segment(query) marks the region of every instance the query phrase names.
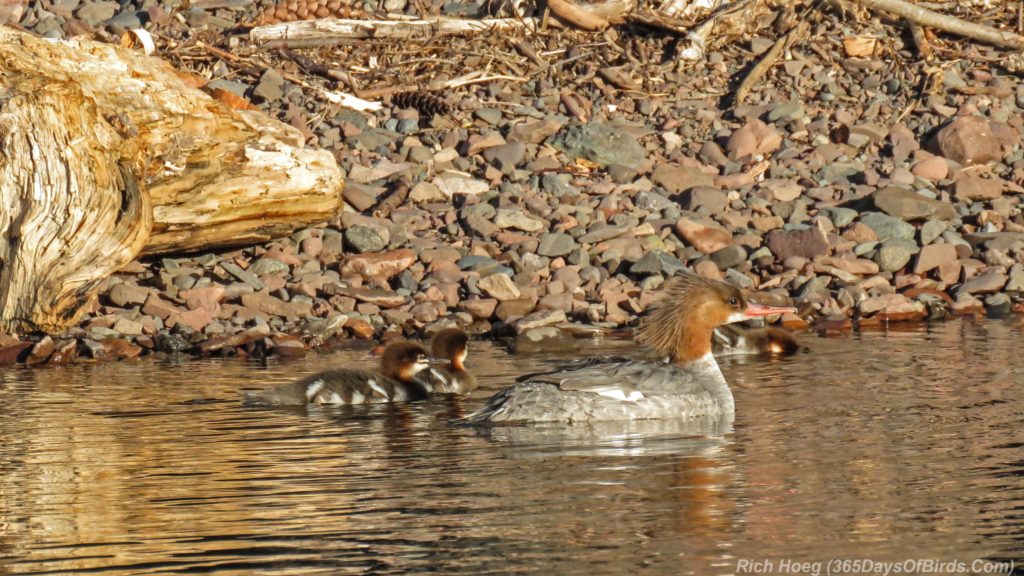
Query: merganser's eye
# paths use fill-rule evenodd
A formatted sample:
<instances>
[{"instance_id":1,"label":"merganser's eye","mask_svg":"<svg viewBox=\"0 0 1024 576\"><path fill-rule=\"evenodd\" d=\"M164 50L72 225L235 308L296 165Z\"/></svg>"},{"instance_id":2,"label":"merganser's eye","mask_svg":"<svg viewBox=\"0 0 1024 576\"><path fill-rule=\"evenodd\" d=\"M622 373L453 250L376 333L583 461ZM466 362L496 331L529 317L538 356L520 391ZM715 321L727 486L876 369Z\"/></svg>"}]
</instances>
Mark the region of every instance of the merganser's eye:
<instances>
[{"instance_id":1,"label":"merganser's eye","mask_svg":"<svg viewBox=\"0 0 1024 576\"><path fill-rule=\"evenodd\" d=\"M734 297L730 297L727 303L731 306L736 307L740 304L738 298Z\"/></svg>"}]
</instances>

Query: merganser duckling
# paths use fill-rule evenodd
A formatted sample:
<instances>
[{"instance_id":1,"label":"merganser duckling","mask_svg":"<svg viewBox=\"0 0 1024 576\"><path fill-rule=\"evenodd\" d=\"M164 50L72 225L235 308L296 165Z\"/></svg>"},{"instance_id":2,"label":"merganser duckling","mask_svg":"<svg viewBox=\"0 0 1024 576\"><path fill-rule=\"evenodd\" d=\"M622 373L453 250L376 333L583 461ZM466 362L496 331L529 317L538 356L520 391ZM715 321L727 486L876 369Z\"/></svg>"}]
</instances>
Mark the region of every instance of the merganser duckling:
<instances>
[{"instance_id":1,"label":"merganser duckling","mask_svg":"<svg viewBox=\"0 0 1024 576\"><path fill-rule=\"evenodd\" d=\"M295 382L283 384L264 391L246 394L246 403L262 405L295 405L318 404L345 405L407 401L427 398L433 392L428 384L418 381L415 377L428 368L432 361L420 345L405 341L388 344L381 357L379 371L343 368L329 370L312 375Z\"/></svg>"},{"instance_id":2,"label":"merganser duckling","mask_svg":"<svg viewBox=\"0 0 1024 576\"><path fill-rule=\"evenodd\" d=\"M764 306L748 301L741 290L729 284L686 273L673 279L666 287L666 294L637 329L634 338L668 361L645 361L622 359L590 359L574 363L562 369L521 377L520 383L493 396L484 407L466 417L467 423L566 422L703 417L731 417L735 410L733 396L712 354L712 332L717 326L758 317L795 311L791 308Z\"/></svg>"},{"instance_id":3,"label":"merganser duckling","mask_svg":"<svg viewBox=\"0 0 1024 576\"><path fill-rule=\"evenodd\" d=\"M714 356L771 354L776 355L791 355L797 353L800 349L798 341L791 333L784 329L776 327L750 327L735 325L723 325L714 330L712 343Z\"/></svg>"},{"instance_id":4,"label":"merganser duckling","mask_svg":"<svg viewBox=\"0 0 1024 576\"><path fill-rule=\"evenodd\" d=\"M456 328L449 328L441 331L435 335L431 343L431 353L434 358L449 360L448 364L434 366L418 375L417 379L424 382L430 386L434 393L466 393L477 388L476 379L465 368L464 363L468 353L469 336L461 330Z\"/></svg>"}]
</instances>

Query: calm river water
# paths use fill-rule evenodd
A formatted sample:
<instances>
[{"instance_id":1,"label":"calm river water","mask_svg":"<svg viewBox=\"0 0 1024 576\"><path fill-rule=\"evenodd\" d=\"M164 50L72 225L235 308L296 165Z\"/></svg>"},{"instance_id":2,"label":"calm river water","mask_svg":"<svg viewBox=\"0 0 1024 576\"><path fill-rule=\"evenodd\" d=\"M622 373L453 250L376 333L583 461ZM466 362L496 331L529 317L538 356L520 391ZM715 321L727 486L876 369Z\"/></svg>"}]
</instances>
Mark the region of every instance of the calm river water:
<instances>
[{"instance_id":1,"label":"calm river water","mask_svg":"<svg viewBox=\"0 0 1024 576\"><path fill-rule=\"evenodd\" d=\"M484 389L468 398L386 407L286 410L244 408L238 400L239 388L261 388L333 365L373 363L364 350L317 354L298 361L139 361L45 369L0 371L0 574L159 574L189 572L227 574L692 574L779 573L785 562L865 559L874 562L1003 560L1024 557L1024 324L1016 320L955 322L833 337L800 336L809 351L787 359L727 359L720 362L737 398L734 429L720 437L694 436L685 426L633 424L594 429L516 428L485 431L449 425L521 373L552 365L554 357L511 356L490 343L476 343L467 365L479 375ZM596 355L630 351L624 343L604 342L586 350Z\"/></svg>"}]
</instances>

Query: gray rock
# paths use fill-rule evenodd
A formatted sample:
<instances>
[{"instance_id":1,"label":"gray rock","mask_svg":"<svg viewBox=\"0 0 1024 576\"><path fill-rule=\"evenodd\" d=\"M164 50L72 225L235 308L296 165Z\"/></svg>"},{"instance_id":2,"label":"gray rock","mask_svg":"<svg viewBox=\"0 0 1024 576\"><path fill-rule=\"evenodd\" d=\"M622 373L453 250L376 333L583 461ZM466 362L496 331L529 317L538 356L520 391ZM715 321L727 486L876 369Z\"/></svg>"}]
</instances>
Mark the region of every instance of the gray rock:
<instances>
[{"instance_id":1,"label":"gray rock","mask_svg":"<svg viewBox=\"0 0 1024 576\"><path fill-rule=\"evenodd\" d=\"M856 217L858 216L859 212L853 209L841 207L829 207L822 210L831 220L836 228L844 228L853 222Z\"/></svg>"},{"instance_id":2,"label":"gray rock","mask_svg":"<svg viewBox=\"0 0 1024 576\"><path fill-rule=\"evenodd\" d=\"M909 262L913 255L920 251L914 241L898 239L891 239L884 242L877 251L875 260L881 270L888 272L895 272L904 268Z\"/></svg>"},{"instance_id":3,"label":"gray rock","mask_svg":"<svg viewBox=\"0 0 1024 576\"><path fill-rule=\"evenodd\" d=\"M800 119L804 116L804 111L802 102L795 100L780 103L771 108L768 113L767 117L770 122L776 122L778 121L787 122Z\"/></svg>"},{"instance_id":4,"label":"gray rock","mask_svg":"<svg viewBox=\"0 0 1024 576\"><path fill-rule=\"evenodd\" d=\"M1002 289L1007 282L1007 275L995 269L993 269L981 275L970 278L961 285L957 292L958 297L962 294L994 293Z\"/></svg>"},{"instance_id":5,"label":"gray rock","mask_svg":"<svg viewBox=\"0 0 1024 576\"><path fill-rule=\"evenodd\" d=\"M872 229L881 241L889 239L897 239L912 240L915 234L915 230L914 226L897 218L878 212L866 212L861 214L860 221Z\"/></svg>"},{"instance_id":6,"label":"gray rock","mask_svg":"<svg viewBox=\"0 0 1024 576\"><path fill-rule=\"evenodd\" d=\"M639 168L646 158L646 153L637 140L623 127L601 122L591 122L587 124L567 127L558 132L553 139L554 145L573 157L581 157L600 165L619 164L634 169Z\"/></svg>"},{"instance_id":7,"label":"gray rock","mask_svg":"<svg viewBox=\"0 0 1024 576\"><path fill-rule=\"evenodd\" d=\"M249 286L258 291L264 289L265 285L254 275L246 270L244 270L232 262L224 261L220 263L220 267L222 268L232 276Z\"/></svg>"},{"instance_id":8,"label":"gray rock","mask_svg":"<svg viewBox=\"0 0 1024 576\"><path fill-rule=\"evenodd\" d=\"M111 1L92 1L92 2L83 2L76 12L76 17L91 25L95 26L106 20L112 18L119 8L119 3Z\"/></svg>"},{"instance_id":9,"label":"gray rock","mask_svg":"<svg viewBox=\"0 0 1024 576\"><path fill-rule=\"evenodd\" d=\"M923 224L920 230L921 245L928 245L932 243L941 235L945 232L947 225L946 223L938 220L929 220Z\"/></svg>"},{"instance_id":10,"label":"gray rock","mask_svg":"<svg viewBox=\"0 0 1024 576\"><path fill-rule=\"evenodd\" d=\"M570 235L563 233L545 233L540 238L540 242L536 253L542 256L553 257L565 256L571 252L577 247L577 243Z\"/></svg>"},{"instance_id":11,"label":"gray rock","mask_svg":"<svg viewBox=\"0 0 1024 576\"><path fill-rule=\"evenodd\" d=\"M387 242L383 239L376 229L368 226L354 225L345 229L344 234L345 241L357 252L362 253L379 252L384 250L387 246Z\"/></svg>"},{"instance_id":12,"label":"gray rock","mask_svg":"<svg viewBox=\"0 0 1024 576\"><path fill-rule=\"evenodd\" d=\"M933 219L950 220L956 218L956 212L952 204L938 200L929 198L910 190L896 187L888 187L876 192L873 198L876 207L891 216L906 221Z\"/></svg>"},{"instance_id":13,"label":"gray rock","mask_svg":"<svg viewBox=\"0 0 1024 576\"><path fill-rule=\"evenodd\" d=\"M618 237L631 230L636 225L613 225L603 222L598 222L591 226L586 233L578 238L579 243L591 244Z\"/></svg>"},{"instance_id":14,"label":"gray rock","mask_svg":"<svg viewBox=\"0 0 1024 576\"><path fill-rule=\"evenodd\" d=\"M502 120L502 114L501 110L492 108L482 108L474 111L474 116L488 124L495 126L499 125Z\"/></svg>"},{"instance_id":15,"label":"gray rock","mask_svg":"<svg viewBox=\"0 0 1024 576\"><path fill-rule=\"evenodd\" d=\"M513 208L509 209L498 209L493 223L498 227L504 229L512 228L528 232L535 232L547 228L547 224L543 221L537 218L530 216L521 209Z\"/></svg>"},{"instance_id":16,"label":"gray rock","mask_svg":"<svg viewBox=\"0 0 1024 576\"><path fill-rule=\"evenodd\" d=\"M572 177L568 174L553 174L545 174L541 180L542 187L545 191L550 193L557 197L565 195L573 195L578 194L578 190L571 184Z\"/></svg>"},{"instance_id":17,"label":"gray rock","mask_svg":"<svg viewBox=\"0 0 1024 576\"><path fill-rule=\"evenodd\" d=\"M287 273L290 271L290 267L279 260L264 257L259 259L248 268L248 271L257 275Z\"/></svg>"},{"instance_id":18,"label":"gray rock","mask_svg":"<svg viewBox=\"0 0 1024 576\"><path fill-rule=\"evenodd\" d=\"M526 145L520 142L515 142L493 147L484 150L483 155L486 160L504 173L509 174L524 160L526 152Z\"/></svg>"},{"instance_id":19,"label":"gray rock","mask_svg":"<svg viewBox=\"0 0 1024 576\"><path fill-rule=\"evenodd\" d=\"M721 249L711 254L710 259L717 265L720 270L727 270L735 267L746 261L747 255L745 248L743 246L734 244Z\"/></svg>"},{"instance_id":20,"label":"gray rock","mask_svg":"<svg viewBox=\"0 0 1024 576\"><path fill-rule=\"evenodd\" d=\"M723 212L726 208L728 204L728 196L725 192L716 188L705 186L696 186L688 190L683 194L682 201L682 205L685 210L696 211L700 208L705 208L713 214L718 214Z\"/></svg>"},{"instance_id":21,"label":"gray rock","mask_svg":"<svg viewBox=\"0 0 1024 576\"><path fill-rule=\"evenodd\" d=\"M266 102L275 102L283 97L285 80L281 74L272 68L267 68L256 87L253 89L253 94Z\"/></svg>"},{"instance_id":22,"label":"gray rock","mask_svg":"<svg viewBox=\"0 0 1024 576\"><path fill-rule=\"evenodd\" d=\"M643 210L660 211L671 208L677 207L677 204L665 196L655 191L642 191L637 193L634 200L636 207Z\"/></svg>"},{"instance_id":23,"label":"gray rock","mask_svg":"<svg viewBox=\"0 0 1024 576\"><path fill-rule=\"evenodd\" d=\"M165 333L160 333L155 338L155 347L157 351L173 354L182 352L188 350L191 346L186 340L176 335Z\"/></svg>"},{"instance_id":24,"label":"gray rock","mask_svg":"<svg viewBox=\"0 0 1024 576\"><path fill-rule=\"evenodd\" d=\"M645 275L660 274L666 276L671 276L684 269L683 263L677 258L661 250L653 250L645 254L630 267L630 273L638 275Z\"/></svg>"}]
</instances>

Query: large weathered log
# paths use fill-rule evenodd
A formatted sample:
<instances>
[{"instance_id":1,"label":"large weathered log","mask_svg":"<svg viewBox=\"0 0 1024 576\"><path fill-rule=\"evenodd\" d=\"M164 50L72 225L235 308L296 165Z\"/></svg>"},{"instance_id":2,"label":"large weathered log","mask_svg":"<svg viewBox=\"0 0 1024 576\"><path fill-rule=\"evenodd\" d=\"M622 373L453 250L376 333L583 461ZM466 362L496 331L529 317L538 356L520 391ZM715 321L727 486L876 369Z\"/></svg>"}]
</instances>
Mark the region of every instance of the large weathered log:
<instances>
[{"instance_id":1,"label":"large weathered log","mask_svg":"<svg viewBox=\"0 0 1024 576\"><path fill-rule=\"evenodd\" d=\"M187 86L167 63L116 47L83 40L52 42L0 26L0 332L56 331L73 324L93 297L101 280L140 254L214 248L264 240L332 217L340 207L341 174L330 152L304 149L302 136L295 129L254 112L237 112Z\"/></svg>"}]
</instances>

